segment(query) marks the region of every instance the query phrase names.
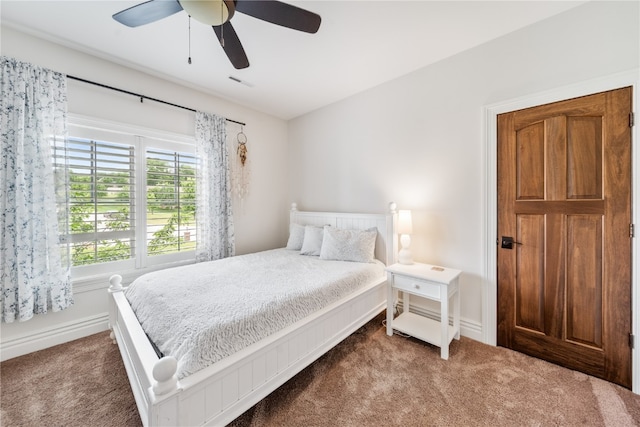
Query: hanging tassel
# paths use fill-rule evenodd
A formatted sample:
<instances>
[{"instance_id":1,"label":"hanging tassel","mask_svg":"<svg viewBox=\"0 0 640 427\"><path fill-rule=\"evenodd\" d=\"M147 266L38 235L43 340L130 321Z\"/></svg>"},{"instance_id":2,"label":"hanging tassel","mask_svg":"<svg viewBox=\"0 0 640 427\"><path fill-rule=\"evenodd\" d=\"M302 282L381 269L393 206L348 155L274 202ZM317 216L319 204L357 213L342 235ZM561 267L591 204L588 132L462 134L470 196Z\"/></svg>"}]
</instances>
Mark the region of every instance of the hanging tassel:
<instances>
[{"instance_id":1,"label":"hanging tassel","mask_svg":"<svg viewBox=\"0 0 640 427\"><path fill-rule=\"evenodd\" d=\"M249 192L249 189L251 164L248 158L247 138L243 131L243 126L237 135L236 139L237 143L236 156L232 172L232 183L234 195L240 202L241 211L244 211L244 202Z\"/></svg>"},{"instance_id":2,"label":"hanging tassel","mask_svg":"<svg viewBox=\"0 0 640 427\"><path fill-rule=\"evenodd\" d=\"M247 159L247 156L248 150L246 146L247 140L246 136L243 131L243 127L241 125L241 131L238 133L237 137L238 145L237 149L237 153L240 159L242 166L244 166Z\"/></svg>"}]
</instances>

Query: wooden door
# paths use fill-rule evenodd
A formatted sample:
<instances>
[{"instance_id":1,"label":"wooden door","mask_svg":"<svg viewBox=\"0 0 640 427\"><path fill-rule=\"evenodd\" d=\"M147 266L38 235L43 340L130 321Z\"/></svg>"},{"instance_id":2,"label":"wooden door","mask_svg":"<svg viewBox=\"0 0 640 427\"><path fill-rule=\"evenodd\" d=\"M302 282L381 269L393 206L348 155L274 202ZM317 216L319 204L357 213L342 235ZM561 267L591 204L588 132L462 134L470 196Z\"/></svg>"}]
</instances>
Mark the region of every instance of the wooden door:
<instances>
[{"instance_id":1,"label":"wooden door","mask_svg":"<svg viewBox=\"0 0 640 427\"><path fill-rule=\"evenodd\" d=\"M631 87L498 115L498 345L506 347L631 388L631 175L631 134L630 129Z\"/></svg>"}]
</instances>

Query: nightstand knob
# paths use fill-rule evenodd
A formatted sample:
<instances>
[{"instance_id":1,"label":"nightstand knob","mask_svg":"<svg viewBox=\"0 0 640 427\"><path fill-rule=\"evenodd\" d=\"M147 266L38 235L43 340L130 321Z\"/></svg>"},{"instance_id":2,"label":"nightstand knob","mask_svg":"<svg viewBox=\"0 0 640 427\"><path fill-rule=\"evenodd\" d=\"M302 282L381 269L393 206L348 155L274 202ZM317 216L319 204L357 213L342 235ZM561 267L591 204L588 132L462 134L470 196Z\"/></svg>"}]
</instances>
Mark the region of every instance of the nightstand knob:
<instances>
[{"instance_id":1,"label":"nightstand knob","mask_svg":"<svg viewBox=\"0 0 640 427\"><path fill-rule=\"evenodd\" d=\"M420 289L420 285L416 283L413 285L415 289Z\"/></svg>"}]
</instances>

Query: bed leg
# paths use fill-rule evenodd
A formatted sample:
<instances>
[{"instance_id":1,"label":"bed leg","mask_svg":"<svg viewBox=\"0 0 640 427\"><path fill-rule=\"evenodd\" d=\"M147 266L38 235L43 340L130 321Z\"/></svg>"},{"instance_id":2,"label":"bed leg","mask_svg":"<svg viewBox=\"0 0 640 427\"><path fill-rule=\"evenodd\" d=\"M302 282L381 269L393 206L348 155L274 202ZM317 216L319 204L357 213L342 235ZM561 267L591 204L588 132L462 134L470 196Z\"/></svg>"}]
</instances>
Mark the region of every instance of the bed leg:
<instances>
[{"instance_id":1,"label":"bed leg","mask_svg":"<svg viewBox=\"0 0 640 427\"><path fill-rule=\"evenodd\" d=\"M122 292L124 289L121 284L122 280L122 276L115 274L110 277L109 280L110 285L107 292L111 293ZM117 344L116 338L113 329L113 325L115 321L116 309L114 303L110 301L110 309L109 316L110 318L109 327L111 330L110 334L110 338L113 344Z\"/></svg>"},{"instance_id":2,"label":"bed leg","mask_svg":"<svg viewBox=\"0 0 640 427\"><path fill-rule=\"evenodd\" d=\"M170 356L165 356L159 360L154 366L152 372L153 377L156 381L152 388L154 393L157 395L161 395L177 389L177 378L176 374L177 370L177 359Z\"/></svg>"}]
</instances>

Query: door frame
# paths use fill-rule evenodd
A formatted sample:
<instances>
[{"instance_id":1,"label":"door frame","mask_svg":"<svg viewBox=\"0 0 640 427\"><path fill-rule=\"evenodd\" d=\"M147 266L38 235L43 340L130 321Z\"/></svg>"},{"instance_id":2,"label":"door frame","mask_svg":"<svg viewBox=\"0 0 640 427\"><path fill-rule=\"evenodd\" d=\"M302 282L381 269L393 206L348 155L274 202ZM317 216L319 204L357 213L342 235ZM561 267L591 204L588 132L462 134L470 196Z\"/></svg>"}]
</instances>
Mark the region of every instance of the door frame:
<instances>
[{"instance_id":1,"label":"door frame","mask_svg":"<svg viewBox=\"0 0 640 427\"><path fill-rule=\"evenodd\" d=\"M483 249L482 336L483 342L492 345L497 345L497 190L497 118L499 114L601 92L631 86L633 91L632 96L632 108L635 113L636 122L631 131L632 144L637 145L639 140L640 114L637 110L640 103L640 68L615 74L517 98L494 103L483 107L483 144L482 148L484 161L483 205L484 225L482 232L482 240L485 245ZM637 273L640 263L638 251L640 235L640 147L632 147L632 220L636 227L636 236L632 241L632 321L632 333L639 337L632 352L632 391L640 395L640 320L638 314L640 310L640 292Z\"/></svg>"}]
</instances>

